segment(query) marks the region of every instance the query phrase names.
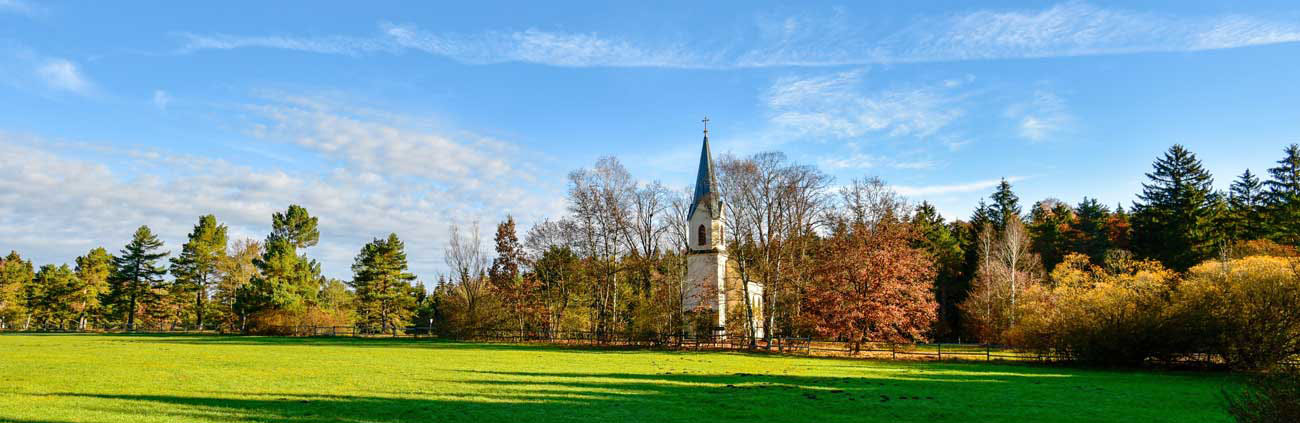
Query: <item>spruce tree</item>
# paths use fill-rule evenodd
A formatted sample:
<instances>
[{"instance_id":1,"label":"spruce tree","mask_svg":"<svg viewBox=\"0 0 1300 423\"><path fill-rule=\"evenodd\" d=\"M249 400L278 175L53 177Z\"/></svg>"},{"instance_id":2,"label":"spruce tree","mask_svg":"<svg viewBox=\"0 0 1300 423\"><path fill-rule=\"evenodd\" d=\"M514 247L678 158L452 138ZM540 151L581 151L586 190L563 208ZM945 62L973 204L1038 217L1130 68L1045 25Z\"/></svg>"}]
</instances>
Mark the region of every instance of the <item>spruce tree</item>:
<instances>
[{"instance_id":1,"label":"spruce tree","mask_svg":"<svg viewBox=\"0 0 1300 423\"><path fill-rule=\"evenodd\" d=\"M1087 255L1093 264L1101 264L1106 251L1114 247L1109 235L1107 222L1111 219L1111 214L1108 208L1095 199L1085 197L1076 207L1075 212L1076 219L1071 228L1075 230L1072 234L1071 250Z\"/></svg>"},{"instance_id":2,"label":"spruce tree","mask_svg":"<svg viewBox=\"0 0 1300 423\"><path fill-rule=\"evenodd\" d=\"M1250 170L1246 170L1231 186L1228 194L1227 205L1228 209L1224 227L1231 240L1254 240L1263 238L1267 235L1265 217L1267 198L1263 184Z\"/></svg>"},{"instance_id":3,"label":"spruce tree","mask_svg":"<svg viewBox=\"0 0 1300 423\"><path fill-rule=\"evenodd\" d=\"M1276 241L1280 243L1295 246L1300 246L1300 145L1292 144L1284 150L1286 156L1277 162L1278 166L1268 169L1270 179L1265 183L1267 190L1267 219L1271 236Z\"/></svg>"},{"instance_id":4,"label":"spruce tree","mask_svg":"<svg viewBox=\"0 0 1300 423\"><path fill-rule=\"evenodd\" d=\"M992 222L1000 233L1004 229L1008 220L1013 219L1021 219L1021 208L1018 197L1012 190L1011 184L1005 178L1000 181L996 191L992 194L991 198L993 202L989 209L989 216Z\"/></svg>"},{"instance_id":5,"label":"spruce tree","mask_svg":"<svg viewBox=\"0 0 1300 423\"><path fill-rule=\"evenodd\" d=\"M167 272L166 268L158 265L158 261L169 255L168 251L160 251L164 244L152 232L148 226L141 226L135 231L132 241L124 247L113 261L115 271L111 279L111 296L119 309L125 308L128 331L134 331L136 314L141 303L149 301L153 297L152 289L163 281L163 277Z\"/></svg>"},{"instance_id":6,"label":"spruce tree","mask_svg":"<svg viewBox=\"0 0 1300 423\"><path fill-rule=\"evenodd\" d=\"M205 215L200 218L177 257L171 259L171 271L178 289L194 296L194 308L196 328L202 330L205 325L204 316L208 293L212 285L216 283L220 277L218 267L226 255L227 241L227 226L218 224L214 215Z\"/></svg>"},{"instance_id":7,"label":"spruce tree","mask_svg":"<svg viewBox=\"0 0 1300 423\"><path fill-rule=\"evenodd\" d=\"M1180 145L1175 145L1153 164L1154 171L1146 174L1148 180L1133 206L1132 219L1134 251L1141 256L1158 260L1166 266L1179 271L1184 271L1213 255L1214 247L1211 234L1213 214L1211 200L1213 178L1195 155Z\"/></svg>"},{"instance_id":8,"label":"spruce tree","mask_svg":"<svg viewBox=\"0 0 1300 423\"><path fill-rule=\"evenodd\" d=\"M927 202L921 202L912 218L912 225L921 236L917 238L915 247L927 251L931 256L937 271L934 287L934 293L939 305L939 326L936 330L941 337L953 337L960 326L958 305L965 299L965 293L969 285L963 276L964 255L959 240L934 206Z\"/></svg>"},{"instance_id":9,"label":"spruce tree","mask_svg":"<svg viewBox=\"0 0 1300 423\"><path fill-rule=\"evenodd\" d=\"M378 324L382 331L394 330L409 320L416 304L416 295L412 282L416 277L408 271L407 259L404 250L404 243L394 234L390 234L385 240L377 239L365 245L355 259L352 267L354 277L350 284L356 292L357 311L361 319L371 324Z\"/></svg>"}]
</instances>

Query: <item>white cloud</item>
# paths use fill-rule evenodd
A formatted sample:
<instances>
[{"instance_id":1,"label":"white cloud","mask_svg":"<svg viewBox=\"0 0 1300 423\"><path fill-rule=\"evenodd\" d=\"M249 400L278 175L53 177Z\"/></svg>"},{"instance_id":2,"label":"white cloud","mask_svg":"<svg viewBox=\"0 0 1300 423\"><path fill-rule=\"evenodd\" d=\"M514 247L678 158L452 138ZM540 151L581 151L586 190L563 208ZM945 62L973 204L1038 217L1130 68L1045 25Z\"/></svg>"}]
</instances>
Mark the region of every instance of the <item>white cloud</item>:
<instances>
[{"instance_id":1,"label":"white cloud","mask_svg":"<svg viewBox=\"0 0 1300 423\"><path fill-rule=\"evenodd\" d=\"M259 47L319 53L355 55L416 50L471 64L519 62L558 66L651 67L688 68L728 68L855 65L968 60L1010 59L1159 52L1195 51L1300 42L1300 21L1277 16L1221 15L1188 17L1100 7L1074 0L1041 9L990 9L919 18L909 22L874 22L871 15L854 15L840 9L829 15L807 15L757 19L754 26L728 28L684 42L659 39L634 39L606 34L551 31L536 29L460 34L425 31L413 25L381 24L379 34L364 36L341 35L309 37L287 35L245 36L222 34L182 34L186 42L181 51Z\"/></svg>"},{"instance_id":2,"label":"white cloud","mask_svg":"<svg viewBox=\"0 0 1300 423\"><path fill-rule=\"evenodd\" d=\"M893 189L901 195L912 197L917 197L972 192L986 190L996 186L1000 183L1001 179L992 179L967 183L917 186L909 186L903 185L893 186ZM1025 179L1024 177L1014 176L1005 178L1009 182L1017 182Z\"/></svg>"},{"instance_id":3,"label":"white cloud","mask_svg":"<svg viewBox=\"0 0 1300 423\"><path fill-rule=\"evenodd\" d=\"M1074 119L1068 112L1064 99L1050 91L1039 89L1034 92L1030 100L1012 105L1006 110L1005 115L1014 120L1017 127L1017 131L1020 136L1031 141L1041 141L1046 140L1067 128Z\"/></svg>"},{"instance_id":4,"label":"white cloud","mask_svg":"<svg viewBox=\"0 0 1300 423\"><path fill-rule=\"evenodd\" d=\"M431 129L405 125L403 115L357 109L322 101L310 107L309 99L270 99L250 106L269 127L261 140L289 148L295 159L312 162L287 168L242 165L241 151L233 151L230 159L187 156L166 151L122 149L99 143L68 142L0 132L0 150L12 153L0 156L0 248L15 249L43 263L67 262L93 247L121 248L137 225L149 224L174 252L199 216L210 212L231 227L232 236L261 239L269 232L270 214L296 202L321 219L321 242L307 254L322 261L328 276L348 278L352 258L364 243L395 231L406 243L413 271L429 281L443 268L441 255L449 222L482 220L486 237L496 220L512 213L522 225L564 210L554 200L562 189L562 177L554 175L555 186L536 184L527 174L535 170L507 144L467 134L444 135Z\"/></svg>"},{"instance_id":5,"label":"white cloud","mask_svg":"<svg viewBox=\"0 0 1300 423\"><path fill-rule=\"evenodd\" d=\"M51 88L81 94L87 94L91 89L91 84L82 74L76 64L64 59L50 59L39 65L34 72Z\"/></svg>"},{"instance_id":6,"label":"white cloud","mask_svg":"<svg viewBox=\"0 0 1300 423\"><path fill-rule=\"evenodd\" d=\"M161 110L166 110L168 106L172 100L172 98L166 91L162 90L155 90L153 94L152 101L155 106L156 107Z\"/></svg>"},{"instance_id":7,"label":"white cloud","mask_svg":"<svg viewBox=\"0 0 1300 423\"><path fill-rule=\"evenodd\" d=\"M957 104L962 97L951 90L961 85L953 85L946 81L933 86L908 87L869 92L863 87L863 69L811 77L783 77L774 82L763 96L763 100L768 109L772 123L779 127L809 136L840 138L852 138L875 132L896 136L928 136L951 123L965 112Z\"/></svg>"}]
</instances>

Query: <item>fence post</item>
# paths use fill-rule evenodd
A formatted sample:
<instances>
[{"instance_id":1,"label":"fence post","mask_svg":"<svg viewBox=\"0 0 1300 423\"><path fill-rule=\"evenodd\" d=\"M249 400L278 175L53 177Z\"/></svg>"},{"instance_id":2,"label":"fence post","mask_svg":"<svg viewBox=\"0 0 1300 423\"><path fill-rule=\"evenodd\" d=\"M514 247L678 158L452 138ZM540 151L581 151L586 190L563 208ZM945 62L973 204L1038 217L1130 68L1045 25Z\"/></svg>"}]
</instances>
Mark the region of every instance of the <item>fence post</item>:
<instances>
[{"instance_id":1,"label":"fence post","mask_svg":"<svg viewBox=\"0 0 1300 423\"><path fill-rule=\"evenodd\" d=\"M938 360L942 361L943 357L942 356L942 344L941 342L937 344L938 346Z\"/></svg>"},{"instance_id":2,"label":"fence post","mask_svg":"<svg viewBox=\"0 0 1300 423\"><path fill-rule=\"evenodd\" d=\"M991 344L986 344L986 361L991 361Z\"/></svg>"},{"instance_id":3,"label":"fence post","mask_svg":"<svg viewBox=\"0 0 1300 423\"><path fill-rule=\"evenodd\" d=\"M891 350L891 359L895 360L897 359L896 354L896 344L890 342Z\"/></svg>"}]
</instances>

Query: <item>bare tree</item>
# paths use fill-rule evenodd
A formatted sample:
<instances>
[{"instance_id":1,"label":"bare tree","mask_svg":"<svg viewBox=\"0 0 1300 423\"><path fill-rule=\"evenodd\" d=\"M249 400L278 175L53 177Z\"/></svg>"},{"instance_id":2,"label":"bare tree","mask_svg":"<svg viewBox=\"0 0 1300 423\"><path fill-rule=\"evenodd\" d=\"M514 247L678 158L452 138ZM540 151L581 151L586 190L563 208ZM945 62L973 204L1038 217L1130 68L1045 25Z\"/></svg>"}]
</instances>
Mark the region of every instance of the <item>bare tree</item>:
<instances>
[{"instance_id":1,"label":"bare tree","mask_svg":"<svg viewBox=\"0 0 1300 423\"><path fill-rule=\"evenodd\" d=\"M474 222L469 225L468 233L464 233L459 224L453 223L450 227L448 244L444 251L444 259L450 272L451 291L463 306L462 317L467 320L459 326L463 329L475 329L485 327L491 324L486 312L488 298L491 293L491 286L486 274L488 259L482 248L478 223Z\"/></svg>"},{"instance_id":2,"label":"bare tree","mask_svg":"<svg viewBox=\"0 0 1300 423\"><path fill-rule=\"evenodd\" d=\"M594 290L595 332L605 334L613 330L613 322L618 313L618 299L617 278L620 270L618 260L626 245L624 229L630 220L629 213L629 204L635 192L635 183L625 168L614 157L605 157L598 160L593 169L580 169L569 174L570 210L577 228L580 232L580 252L597 263L596 286Z\"/></svg>"}]
</instances>

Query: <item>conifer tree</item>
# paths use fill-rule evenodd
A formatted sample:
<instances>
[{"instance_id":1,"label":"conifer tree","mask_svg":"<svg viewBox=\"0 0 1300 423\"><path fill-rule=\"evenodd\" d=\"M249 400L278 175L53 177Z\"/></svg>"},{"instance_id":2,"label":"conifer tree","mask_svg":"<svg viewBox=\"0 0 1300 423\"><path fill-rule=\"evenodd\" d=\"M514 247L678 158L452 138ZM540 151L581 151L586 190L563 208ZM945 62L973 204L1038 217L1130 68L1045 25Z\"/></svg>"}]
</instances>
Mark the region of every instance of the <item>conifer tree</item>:
<instances>
[{"instance_id":1,"label":"conifer tree","mask_svg":"<svg viewBox=\"0 0 1300 423\"><path fill-rule=\"evenodd\" d=\"M309 215L304 207L292 204L285 213L273 214L272 232L266 239L261 257L253 261L259 272L250 282L247 301L251 310L275 309L296 312L305 311L306 307L315 303L320 286L324 281L320 273L320 264L304 255L299 255L296 249L314 246L319 238L316 218Z\"/></svg>"},{"instance_id":2,"label":"conifer tree","mask_svg":"<svg viewBox=\"0 0 1300 423\"><path fill-rule=\"evenodd\" d=\"M1264 214L1268 199L1262 183L1248 168L1230 187L1227 203L1228 209L1227 216L1225 220L1225 229L1230 239L1235 240L1251 240L1262 239L1267 235L1265 218Z\"/></svg>"},{"instance_id":3,"label":"conifer tree","mask_svg":"<svg viewBox=\"0 0 1300 423\"><path fill-rule=\"evenodd\" d=\"M416 294L411 282L416 279L415 275L408 273L407 259L404 250L404 244L395 234L391 234L385 239L376 239L364 246L352 265L354 277L350 284L356 292L357 311L361 318L371 324L378 324L384 332L395 330L409 320L416 304Z\"/></svg>"},{"instance_id":4,"label":"conifer tree","mask_svg":"<svg viewBox=\"0 0 1300 423\"><path fill-rule=\"evenodd\" d=\"M180 291L193 295L196 327L201 331L205 325L205 309L210 288L220 279L219 266L226 256L227 242L227 226L218 224L214 215L205 215L200 218L177 257L171 259L171 272Z\"/></svg>"},{"instance_id":5,"label":"conifer tree","mask_svg":"<svg viewBox=\"0 0 1300 423\"><path fill-rule=\"evenodd\" d=\"M1300 246L1300 145L1292 144L1284 150L1286 156L1277 162L1277 166L1269 169L1269 179L1265 184L1267 188L1267 207L1268 221L1272 238L1279 243L1295 246Z\"/></svg>"},{"instance_id":6,"label":"conifer tree","mask_svg":"<svg viewBox=\"0 0 1300 423\"><path fill-rule=\"evenodd\" d=\"M1075 221L1072 227L1074 231L1072 235L1071 250L1087 255L1092 263L1100 265L1106 251L1115 248L1108 233L1108 222L1113 215L1108 208L1095 199L1086 197L1075 208Z\"/></svg>"},{"instance_id":7,"label":"conifer tree","mask_svg":"<svg viewBox=\"0 0 1300 423\"><path fill-rule=\"evenodd\" d=\"M57 328L62 330L67 328L67 323L76 317L76 313L73 307L72 297L79 289L79 283L73 271L66 264L59 266L48 264L42 266L36 273L32 282L26 286L25 293L26 301L34 322L42 328Z\"/></svg>"},{"instance_id":8,"label":"conifer tree","mask_svg":"<svg viewBox=\"0 0 1300 423\"><path fill-rule=\"evenodd\" d=\"M963 299L969 285L963 274L964 256L959 240L933 205L923 201L917 208L912 218L912 224L919 236L915 246L929 253L937 272L934 283L934 293L938 303L939 326L936 330L936 334L942 337L954 335L960 324L957 306Z\"/></svg>"},{"instance_id":9,"label":"conifer tree","mask_svg":"<svg viewBox=\"0 0 1300 423\"><path fill-rule=\"evenodd\" d=\"M132 241L121 250L117 257L113 258L114 273L110 281L111 297L119 309L125 308L128 331L134 331L136 315L142 302L150 301L153 295L152 289L162 282L167 271L165 267L159 266L158 261L170 254L166 251L160 251L164 243L155 236L148 226L141 226L135 231Z\"/></svg>"},{"instance_id":10,"label":"conifer tree","mask_svg":"<svg viewBox=\"0 0 1300 423\"><path fill-rule=\"evenodd\" d=\"M1154 170L1146 175L1150 181L1143 184L1143 190L1134 206L1132 218L1134 251L1139 255L1161 261L1165 266L1182 272L1213 255L1214 247L1211 231L1213 224L1213 211L1211 207L1212 177L1193 153L1179 145L1175 145L1153 164Z\"/></svg>"},{"instance_id":11,"label":"conifer tree","mask_svg":"<svg viewBox=\"0 0 1300 423\"><path fill-rule=\"evenodd\" d=\"M84 256L77 257L75 270L77 278L81 285L73 300L78 313L78 330L86 330L90 319L102 312L101 297L107 295L109 288L109 279L113 271L113 258L102 246L91 250Z\"/></svg>"},{"instance_id":12,"label":"conifer tree","mask_svg":"<svg viewBox=\"0 0 1300 423\"><path fill-rule=\"evenodd\" d=\"M1008 220L1013 219L1021 219L1022 212L1018 197L1012 190L1011 184L1004 178L1000 182L996 190L991 197L994 203L990 206L988 214L990 219L998 231L1002 231L1005 227Z\"/></svg>"}]
</instances>

